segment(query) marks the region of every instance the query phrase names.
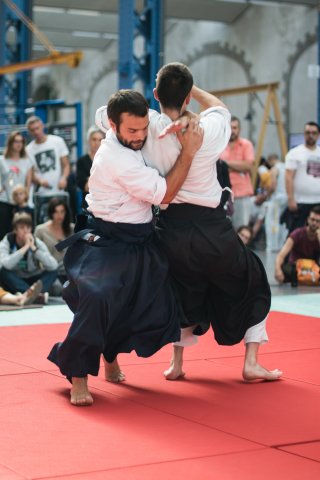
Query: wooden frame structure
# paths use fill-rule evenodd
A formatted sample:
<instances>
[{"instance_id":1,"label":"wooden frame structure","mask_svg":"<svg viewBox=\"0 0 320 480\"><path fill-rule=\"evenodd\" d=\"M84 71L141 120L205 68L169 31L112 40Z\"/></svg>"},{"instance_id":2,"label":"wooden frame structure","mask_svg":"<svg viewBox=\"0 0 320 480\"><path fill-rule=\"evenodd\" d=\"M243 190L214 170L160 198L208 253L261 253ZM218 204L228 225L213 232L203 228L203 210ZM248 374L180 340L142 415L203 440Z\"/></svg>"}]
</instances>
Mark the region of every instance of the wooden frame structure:
<instances>
[{"instance_id":1,"label":"wooden frame structure","mask_svg":"<svg viewBox=\"0 0 320 480\"><path fill-rule=\"evenodd\" d=\"M262 122L257 145L255 152L255 160L252 175L252 181L254 186L262 153L271 106L273 107L280 146L282 157L284 158L288 150L285 132L281 117L281 113L279 105L276 91L279 86L279 82L274 82L272 83L260 84L228 89L209 92L218 97L225 96L246 94L255 93L261 91L267 91L267 96L264 109Z\"/></svg>"}]
</instances>

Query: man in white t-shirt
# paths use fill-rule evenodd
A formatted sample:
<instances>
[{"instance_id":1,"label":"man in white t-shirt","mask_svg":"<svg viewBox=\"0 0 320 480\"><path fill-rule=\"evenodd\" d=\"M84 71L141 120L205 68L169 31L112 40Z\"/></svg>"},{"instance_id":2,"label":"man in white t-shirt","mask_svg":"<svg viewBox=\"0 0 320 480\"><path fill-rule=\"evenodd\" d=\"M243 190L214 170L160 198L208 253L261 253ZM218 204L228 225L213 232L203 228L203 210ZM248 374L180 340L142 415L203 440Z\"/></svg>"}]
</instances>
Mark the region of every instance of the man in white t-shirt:
<instances>
[{"instance_id":1,"label":"man in white t-shirt","mask_svg":"<svg viewBox=\"0 0 320 480\"><path fill-rule=\"evenodd\" d=\"M51 195L66 189L67 185L67 180L70 173L69 151L65 142L61 137L54 135L46 134L44 130L44 125L41 119L36 116L32 116L27 120L26 125L29 133L34 139L26 147L28 155L33 162L34 168L33 182L38 186L38 193L45 195Z\"/></svg>"},{"instance_id":2,"label":"man in white t-shirt","mask_svg":"<svg viewBox=\"0 0 320 480\"><path fill-rule=\"evenodd\" d=\"M174 153L179 152L179 145L173 134L159 140L159 133L166 127L169 132L186 124L180 117L184 114L191 97L199 103L202 110L199 121L204 130L204 142L196 154L184 184L168 207L161 210L158 228L160 241L169 259L169 265L187 320L183 325L181 341L175 344L172 362L165 374L167 379L174 380L184 375L182 368L183 347L195 342L193 334L203 334L212 326L217 342L223 345L232 345L244 339L246 350L243 372L244 380L277 380L283 373L279 370L268 371L258 363L257 357L260 344L268 340L265 325L270 306L271 294L265 271L260 260L241 242L223 208L219 207L222 189L217 179L216 162L228 143L230 135L230 114L226 106L214 96L194 86L191 72L185 65L174 63L163 66L158 73L154 94L160 105L162 114L151 113L148 139L142 151L147 165L151 165L164 174L175 161ZM172 121L176 122L171 129L169 125Z\"/></svg>"},{"instance_id":3,"label":"man in white t-shirt","mask_svg":"<svg viewBox=\"0 0 320 480\"><path fill-rule=\"evenodd\" d=\"M149 120L147 102L140 93L130 90L120 90L109 99L108 111L111 127L95 155L89 180L89 193L86 198L91 215L86 228L76 225L77 232L62 243L57 248L69 247L63 260L70 283L64 287L63 296L74 314L74 319L66 339L52 348L48 358L58 366L62 374L72 380L71 401L73 405L90 405L94 402L87 386L87 375L98 375L101 353L105 360L106 380L119 382L125 379L116 361L117 353L135 350L139 356L149 357L164 345L180 338L180 324L182 312L175 300L169 279L167 259L155 242L152 215L152 204L167 203L173 199L185 179L195 153L201 144L203 135L200 126L195 122L185 135L178 136L183 145L176 162L164 178L157 170L146 166L141 151L147 136Z\"/></svg>"},{"instance_id":4,"label":"man in white t-shirt","mask_svg":"<svg viewBox=\"0 0 320 480\"><path fill-rule=\"evenodd\" d=\"M285 158L286 178L286 188L288 199L288 207L290 214L290 221L288 225L290 232L305 225L306 221L311 209L320 203L320 147L316 144L319 138L320 126L315 122L310 121L305 124L304 131L305 142L289 151Z\"/></svg>"}]
</instances>

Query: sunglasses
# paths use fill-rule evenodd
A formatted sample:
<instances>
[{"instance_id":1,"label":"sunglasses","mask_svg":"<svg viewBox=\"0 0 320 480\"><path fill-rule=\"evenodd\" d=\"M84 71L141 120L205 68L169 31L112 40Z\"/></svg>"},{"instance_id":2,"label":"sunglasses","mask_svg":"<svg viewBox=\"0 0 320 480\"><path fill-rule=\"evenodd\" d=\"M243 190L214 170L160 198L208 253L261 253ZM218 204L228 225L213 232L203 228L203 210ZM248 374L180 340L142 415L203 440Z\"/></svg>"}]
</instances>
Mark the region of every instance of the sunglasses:
<instances>
[{"instance_id":1,"label":"sunglasses","mask_svg":"<svg viewBox=\"0 0 320 480\"><path fill-rule=\"evenodd\" d=\"M308 130L304 132L306 135L318 135L319 132L317 131L308 131Z\"/></svg>"}]
</instances>

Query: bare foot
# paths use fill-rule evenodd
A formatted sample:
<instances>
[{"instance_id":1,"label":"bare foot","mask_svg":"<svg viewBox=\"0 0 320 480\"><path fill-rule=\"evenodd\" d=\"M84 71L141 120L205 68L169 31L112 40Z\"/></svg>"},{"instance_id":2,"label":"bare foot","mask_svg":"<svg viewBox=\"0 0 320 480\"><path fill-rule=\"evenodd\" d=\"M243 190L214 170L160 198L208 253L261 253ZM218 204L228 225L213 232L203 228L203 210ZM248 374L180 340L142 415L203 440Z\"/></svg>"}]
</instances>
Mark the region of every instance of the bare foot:
<instances>
[{"instance_id":1,"label":"bare foot","mask_svg":"<svg viewBox=\"0 0 320 480\"><path fill-rule=\"evenodd\" d=\"M70 401L72 405L79 406L91 406L93 403L93 399L88 389L87 382L87 377L80 378L78 377L72 377L72 387L70 393L71 397Z\"/></svg>"},{"instance_id":2,"label":"bare foot","mask_svg":"<svg viewBox=\"0 0 320 480\"><path fill-rule=\"evenodd\" d=\"M36 299L40 293L42 289L43 285L41 280L38 280L29 287L29 289L24 292L19 299L20 303L19 303L21 306L33 304Z\"/></svg>"},{"instance_id":3,"label":"bare foot","mask_svg":"<svg viewBox=\"0 0 320 480\"><path fill-rule=\"evenodd\" d=\"M170 366L167 370L163 372L166 379L169 380L179 380L177 379L182 378L185 376L185 372L182 369L182 362L175 362L172 360L170 364Z\"/></svg>"},{"instance_id":4,"label":"bare foot","mask_svg":"<svg viewBox=\"0 0 320 480\"><path fill-rule=\"evenodd\" d=\"M273 381L277 380L282 376L283 372L277 369L271 371L266 369L260 365L258 364L254 364L256 365L245 365L242 374L244 380L247 381L262 380Z\"/></svg>"},{"instance_id":5,"label":"bare foot","mask_svg":"<svg viewBox=\"0 0 320 480\"><path fill-rule=\"evenodd\" d=\"M126 379L125 375L120 368L120 367L116 358L111 364L104 359L105 373L105 377L106 381L115 383L119 383L126 380L124 379Z\"/></svg>"}]
</instances>

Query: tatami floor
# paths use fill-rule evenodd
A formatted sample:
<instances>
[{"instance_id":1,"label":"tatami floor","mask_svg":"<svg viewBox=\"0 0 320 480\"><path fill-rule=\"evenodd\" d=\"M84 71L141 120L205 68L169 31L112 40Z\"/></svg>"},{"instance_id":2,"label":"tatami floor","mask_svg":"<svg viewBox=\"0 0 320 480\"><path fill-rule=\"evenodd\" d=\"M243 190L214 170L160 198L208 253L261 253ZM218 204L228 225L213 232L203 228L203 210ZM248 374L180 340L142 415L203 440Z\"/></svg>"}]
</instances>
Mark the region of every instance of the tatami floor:
<instances>
[{"instance_id":1,"label":"tatami floor","mask_svg":"<svg viewBox=\"0 0 320 480\"><path fill-rule=\"evenodd\" d=\"M241 376L244 348L242 344L231 347L220 347L215 343L211 332L202 337L197 346L187 349L185 356L186 379L176 382L166 382L162 373L170 361L171 345L167 346L149 359L138 358L135 354L120 355L120 361L127 378L123 384L113 384L105 381L102 367L98 377L90 378L90 386L94 399L94 406L85 408L72 407L69 402L69 384L46 358L52 344L65 338L72 315L59 299L50 298L50 305L39 308L0 313L0 480L271 480L318 480L320 476L320 297L319 288L278 286L273 279L273 258L259 252L266 266L273 292L272 307L268 322L269 343L261 347L260 362L268 368L281 368L285 374L279 382L244 383Z\"/></svg>"}]
</instances>

